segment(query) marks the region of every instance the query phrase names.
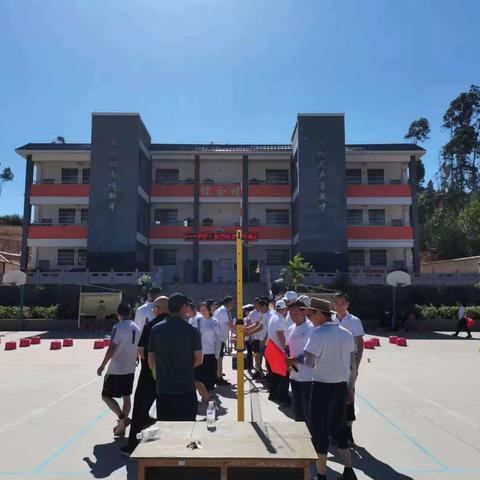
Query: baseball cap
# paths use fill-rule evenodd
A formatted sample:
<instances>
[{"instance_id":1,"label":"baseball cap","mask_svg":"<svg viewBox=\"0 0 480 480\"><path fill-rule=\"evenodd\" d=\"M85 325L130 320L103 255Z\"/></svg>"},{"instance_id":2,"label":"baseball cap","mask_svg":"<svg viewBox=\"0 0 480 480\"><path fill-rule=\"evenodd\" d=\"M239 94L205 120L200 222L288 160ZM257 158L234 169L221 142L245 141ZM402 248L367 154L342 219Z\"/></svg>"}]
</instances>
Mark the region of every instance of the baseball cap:
<instances>
[{"instance_id":1,"label":"baseball cap","mask_svg":"<svg viewBox=\"0 0 480 480\"><path fill-rule=\"evenodd\" d=\"M287 291L284 295L282 299L283 300L287 302L291 302L297 299L297 295L296 292L292 291Z\"/></svg>"},{"instance_id":2,"label":"baseball cap","mask_svg":"<svg viewBox=\"0 0 480 480\"><path fill-rule=\"evenodd\" d=\"M174 293L169 297L168 304L168 308L169 312L174 313L178 313L181 309L182 307L188 303L188 299L187 296L181 293Z\"/></svg>"},{"instance_id":3,"label":"baseball cap","mask_svg":"<svg viewBox=\"0 0 480 480\"><path fill-rule=\"evenodd\" d=\"M281 309L286 309L287 307L287 306L284 300L282 299L276 301L276 308Z\"/></svg>"},{"instance_id":4,"label":"baseball cap","mask_svg":"<svg viewBox=\"0 0 480 480\"><path fill-rule=\"evenodd\" d=\"M308 308L310 305L310 299L308 296L304 295L301 295L297 297L296 300L289 304L290 307L294 306L302 308Z\"/></svg>"}]
</instances>

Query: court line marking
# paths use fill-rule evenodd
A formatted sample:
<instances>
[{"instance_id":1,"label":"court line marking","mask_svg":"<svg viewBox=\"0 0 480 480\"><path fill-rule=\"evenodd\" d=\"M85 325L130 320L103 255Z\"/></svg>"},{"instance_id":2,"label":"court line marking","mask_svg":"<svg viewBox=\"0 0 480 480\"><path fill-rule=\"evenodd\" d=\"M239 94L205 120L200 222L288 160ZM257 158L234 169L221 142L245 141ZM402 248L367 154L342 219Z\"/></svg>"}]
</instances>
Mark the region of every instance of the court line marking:
<instances>
[{"instance_id":1,"label":"court line marking","mask_svg":"<svg viewBox=\"0 0 480 480\"><path fill-rule=\"evenodd\" d=\"M93 378L87 382L79 386L55 400L39 408L34 410L28 414L15 421L0 428L0 433L4 432L4 431L13 426L16 426L22 423L26 420L40 413L50 407L60 402L65 399L94 382L99 380L99 376Z\"/></svg>"},{"instance_id":2,"label":"court line marking","mask_svg":"<svg viewBox=\"0 0 480 480\"><path fill-rule=\"evenodd\" d=\"M68 439L48 457L43 461L31 470L30 474L41 474L43 469L59 457L59 456L79 439L95 427L98 422L108 414L110 411L108 408L98 415L86 425L79 431Z\"/></svg>"},{"instance_id":3,"label":"court line marking","mask_svg":"<svg viewBox=\"0 0 480 480\"><path fill-rule=\"evenodd\" d=\"M426 397L425 397L414 390L410 388L400 384L396 383L385 376L381 374L375 372L369 371L383 380L393 385L398 388L402 389L423 400L428 403L453 416L467 424L474 427L478 427L479 425L463 417L457 413L449 409Z\"/></svg>"},{"instance_id":4,"label":"court line marking","mask_svg":"<svg viewBox=\"0 0 480 480\"><path fill-rule=\"evenodd\" d=\"M440 460L431 452L411 435L405 431L397 424L380 411L377 407L366 398L362 395L356 392L356 396L366 405L379 416L385 420L389 424L403 436L407 439L418 449L427 456L430 460L441 468L443 472L448 471L449 467Z\"/></svg>"}]
</instances>

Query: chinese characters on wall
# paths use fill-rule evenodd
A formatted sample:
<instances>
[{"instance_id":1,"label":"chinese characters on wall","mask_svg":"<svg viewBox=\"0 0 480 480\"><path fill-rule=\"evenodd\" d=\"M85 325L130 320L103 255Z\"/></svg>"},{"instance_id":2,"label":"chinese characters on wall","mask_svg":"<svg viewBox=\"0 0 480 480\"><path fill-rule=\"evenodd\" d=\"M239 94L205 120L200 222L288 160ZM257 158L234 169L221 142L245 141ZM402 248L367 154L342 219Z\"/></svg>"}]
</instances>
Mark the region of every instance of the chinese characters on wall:
<instances>
[{"instance_id":1,"label":"chinese characters on wall","mask_svg":"<svg viewBox=\"0 0 480 480\"><path fill-rule=\"evenodd\" d=\"M211 196L224 197L228 196L235 197L239 197L241 193L241 188L240 184L227 185L223 185L219 184L218 185L212 184L202 184L200 187L200 196Z\"/></svg>"},{"instance_id":2,"label":"chinese characters on wall","mask_svg":"<svg viewBox=\"0 0 480 480\"><path fill-rule=\"evenodd\" d=\"M317 162L318 193L317 199L318 201L318 208L322 214L326 213L327 198L326 187L326 170L327 166L325 142L318 140L316 147L316 152L315 154Z\"/></svg>"},{"instance_id":3,"label":"chinese characters on wall","mask_svg":"<svg viewBox=\"0 0 480 480\"><path fill-rule=\"evenodd\" d=\"M111 212L115 211L118 194L118 179L119 159L117 142L114 138L111 144L111 148L108 157L108 184L107 193L108 207Z\"/></svg>"}]
</instances>

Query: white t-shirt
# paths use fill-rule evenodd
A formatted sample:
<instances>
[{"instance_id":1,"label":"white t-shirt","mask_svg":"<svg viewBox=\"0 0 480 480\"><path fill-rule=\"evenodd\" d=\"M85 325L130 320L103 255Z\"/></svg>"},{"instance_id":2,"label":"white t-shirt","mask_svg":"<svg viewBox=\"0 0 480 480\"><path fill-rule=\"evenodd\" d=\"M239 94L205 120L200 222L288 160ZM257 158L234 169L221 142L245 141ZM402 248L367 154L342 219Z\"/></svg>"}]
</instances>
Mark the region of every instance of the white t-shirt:
<instances>
[{"instance_id":1,"label":"white t-shirt","mask_svg":"<svg viewBox=\"0 0 480 480\"><path fill-rule=\"evenodd\" d=\"M461 320L465 317L465 308L462 304L459 308L458 313L458 319Z\"/></svg>"},{"instance_id":2,"label":"white t-shirt","mask_svg":"<svg viewBox=\"0 0 480 480\"><path fill-rule=\"evenodd\" d=\"M108 365L107 374L122 375L131 374L135 372L137 356L137 345L139 341L141 332L138 326L131 320L125 320L118 323L113 327L111 340L116 346L114 354Z\"/></svg>"},{"instance_id":3,"label":"white t-shirt","mask_svg":"<svg viewBox=\"0 0 480 480\"><path fill-rule=\"evenodd\" d=\"M303 353L312 332L315 328L313 324L307 319L302 324L297 326L296 324L291 325L287 330L286 335L287 344L289 347L290 353L290 357L297 357ZM297 365L298 372L292 369L290 372L290 378L299 382L311 382L313 374L312 369L306 365L302 364Z\"/></svg>"},{"instance_id":4,"label":"white t-shirt","mask_svg":"<svg viewBox=\"0 0 480 480\"><path fill-rule=\"evenodd\" d=\"M354 337L364 336L365 334L361 320L357 317L348 312L347 311L347 315L341 320L335 315L332 316L332 320L339 322L341 326L348 330ZM356 342L355 344L355 352L357 351Z\"/></svg>"},{"instance_id":5,"label":"white t-shirt","mask_svg":"<svg viewBox=\"0 0 480 480\"><path fill-rule=\"evenodd\" d=\"M284 345L280 341L277 335L277 331L282 331L285 335L286 327L286 319L280 314L278 312L272 311L269 321L268 326L268 333L267 333L269 341L273 341L280 349L284 350Z\"/></svg>"},{"instance_id":6,"label":"white t-shirt","mask_svg":"<svg viewBox=\"0 0 480 480\"><path fill-rule=\"evenodd\" d=\"M153 310L154 302L148 302L141 306L136 310L134 322L136 323L142 333L144 325L154 318Z\"/></svg>"},{"instance_id":7,"label":"white t-shirt","mask_svg":"<svg viewBox=\"0 0 480 480\"><path fill-rule=\"evenodd\" d=\"M354 339L351 333L337 322L333 321L329 321L313 330L305 348L305 351L317 356L313 370L313 382L332 383L348 382L350 375L351 355L354 350Z\"/></svg>"},{"instance_id":8,"label":"white t-shirt","mask_svg":"<svg viewBox=\"0 0 480 480\"><path fill-rule=\"evenodd\" d=\"M222 341L226 343L228 342L229 330L229 323L232 319L230 311L223 305L215 311L213 316L218 320L222 333Z\"/></svg>"},{"instance_id":9,"label":"white t-shirt","mask_svg":"<svg viewBox=\"0 0 480 480\"><path fill-rule=\"evenodd\" d=\"M264 341L267 336L269 320L271 315L271 310L269 310L265 313L260 312L256 310L253 310L250 317L253 324L262 323L262 329L252 334L252 340L257 340Z\"/></svg>"},{"instance_id":10,"label":"white t-shirt","mask_svg":"<svg viewBox=\"0 0 480 480\"><path fill-rule=\"evenodd\" d=\"M200 331L202 346L202 355L209 355L213 354L217 356L220 352L221 342L223 341L222 334L218 320L213 317L209 319L205 319L199 312L197 315L189 320L189 323Z\"/></svg>"}]
</instances>

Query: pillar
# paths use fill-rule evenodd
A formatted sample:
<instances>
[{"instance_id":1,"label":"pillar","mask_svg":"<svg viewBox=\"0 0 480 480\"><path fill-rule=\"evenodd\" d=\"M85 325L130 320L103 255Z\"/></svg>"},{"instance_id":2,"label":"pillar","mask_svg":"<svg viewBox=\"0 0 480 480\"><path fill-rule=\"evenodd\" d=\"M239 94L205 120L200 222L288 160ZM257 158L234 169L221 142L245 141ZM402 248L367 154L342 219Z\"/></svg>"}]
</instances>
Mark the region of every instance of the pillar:
<instances>
[{"instance_id":1,"label":"pillar","mask_svg":"<svg viewBox=\"0 0 480 480\"><path fill-rule=\"evenodd\" d=\"M195 154L194 161L194 194L193 217L193 233L199 233L200 227L200 156ZM193 244L192 254L193 266L193 283L199 283L199 241L194 239Z\"/></svg>"},{"instance_id":2,"label":"pillar","mask_svg":"<svg viewBox=\"0 0 480 480\"><path fill-rule=\"evenodd\" d=\"M21 256L21 263L20 267L22 271L26 271L28 267L28 234L31 217L31 210L32 210L30 198L31 194L31 187L33 180L33 172L34 166L31 153L26 158L26 165L25 188L24 200L23 223L22 233Z\"/></svg>"},{"instance_id":3,"label":"pillar","mask_svg":"<svg viewBox=\"0 0 480 480\"><path fill-rule=\"evenodd\" d=\"M413 269L414 273L420 273L420 244L418 218L418 203L417 180L417 171L416 164L417 160L415 155L410 156L409 173L412 195L411 217L410 221L413 228L414 241L413 252Z\"/></svg>"}]
</instances>

